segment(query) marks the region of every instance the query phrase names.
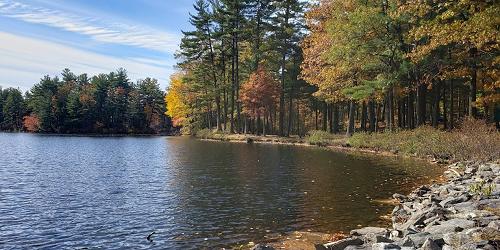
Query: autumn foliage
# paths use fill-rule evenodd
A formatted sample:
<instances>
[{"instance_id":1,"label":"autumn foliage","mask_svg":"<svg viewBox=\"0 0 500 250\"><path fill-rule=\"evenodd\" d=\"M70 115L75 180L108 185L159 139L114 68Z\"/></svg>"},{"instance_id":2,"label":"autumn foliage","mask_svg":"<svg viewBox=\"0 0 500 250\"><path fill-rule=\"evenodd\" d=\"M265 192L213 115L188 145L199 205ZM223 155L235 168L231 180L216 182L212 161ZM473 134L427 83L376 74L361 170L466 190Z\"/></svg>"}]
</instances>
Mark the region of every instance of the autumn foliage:
<instances>
[{"instance_id":1,"label":"autumn foliage","mask_svg":"<svg viewBox=\"0 0 500 250\"><path fill-rule=\"evenodd\" d=\"M23 119L23 125L26 130L27 131L32 133L35 132L39 131L40 127L40 122L37 116L32 114L33 115L25 116Z\"/></svg>"},{"instance_id":2,"label":"autumn foliage","mask_svg":"<svg viewBox=\"0 0 500 250\"><path fill-rule=\"evenodd\" d=\"M172 118L173 124L175 126L184 126L187 119L188 113L188 106L186 102L186 96L185 86L182 79L182 75L179 73L171 76L171 81L170 86L165 97L165 101L167 106L166 114Z\"/></svg>"},{"instance_id":3,"label":"autumn foliage","mask_svg":"<svg viewBox=\"0 0 500 250\"><path fill-rule=\"evenodd\" d=\"M248 81L243 85L240 93L240 97L243 104L243 112L252 118L259 118L262 116L267 116L271 110L275 108L276 106L280 91L279 83L275 79L269 71L265 70L263 66L259 66L259 68L253 73L249 77Z\"/></svg>"}]
</instances>

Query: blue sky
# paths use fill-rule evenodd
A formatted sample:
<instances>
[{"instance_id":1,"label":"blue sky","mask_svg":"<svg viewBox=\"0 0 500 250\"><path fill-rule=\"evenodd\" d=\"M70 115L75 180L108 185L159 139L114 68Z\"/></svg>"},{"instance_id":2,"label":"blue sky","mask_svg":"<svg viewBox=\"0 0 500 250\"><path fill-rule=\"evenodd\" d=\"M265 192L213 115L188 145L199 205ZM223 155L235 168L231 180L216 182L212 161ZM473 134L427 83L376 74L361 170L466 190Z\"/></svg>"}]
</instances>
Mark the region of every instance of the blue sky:
<instances>
[{"instance_id":1,"label":"blue sky","mask_svg":"<svg viewBox=\"0 0 500 250\"><path fill-rule=\"evenodd\" d=\"M18 87L23 91L27 90L44 75L57 75L66 67L78 74L83 73L93 74L110 72L120 67L126 68L132 81L147 77L157 78L164 89L175 64L174 53L178 47L181 36L181 30L189 30L188 14L192 9L193 0L0 0L0 87Z\"/></svg>"}]
</instances>

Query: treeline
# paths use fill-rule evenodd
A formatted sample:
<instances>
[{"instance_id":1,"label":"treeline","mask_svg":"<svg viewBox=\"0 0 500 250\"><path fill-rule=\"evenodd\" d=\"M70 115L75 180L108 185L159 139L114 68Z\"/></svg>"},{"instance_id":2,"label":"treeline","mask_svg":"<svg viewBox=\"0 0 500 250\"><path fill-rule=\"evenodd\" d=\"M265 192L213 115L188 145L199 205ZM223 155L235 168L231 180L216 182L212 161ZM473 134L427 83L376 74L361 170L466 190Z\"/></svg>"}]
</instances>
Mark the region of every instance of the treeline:
<instances>
[{"instance_id":1,"label":"treeline","mask_svg":"<svg viewBox=\"0 0 500 250\"><path fill-rule=\"evenodd\" d=\"M156 79L147 78L134 83L129 80L126 71L122 69L106 74L101 74L91 77L86 74L76 75L66 68L62 73L62 78L45 76L24 95L17 89L10 88L0 91L0 129L6 131L21 131L51 133L98 133L102 134L121 133L160 133L168 130L170 125L165 113L164 93L160 88Z\"/></svg>"},{"instance_id":2,"label":"treeline","mask_svg":"<svg viewBox=\"0 0 500 250\"><path fill-rule=\"evenodd\" d=\"M468 116L499 122L500 118L499 43L499 20L500 6L497 1L449 0L427 1L377 0L348 0L344 1L322 0L309 5L299 0L225 0L213 1L197 0L190 21L195 29L184 34L178 55L179 72L174 75L167 97L168 112L177 126L182 126L187 132L207 128L236 133L251 132L286 136L292 134L304 135L309 130L320 129L336 133L345 132L411 129L425 124L451 130L461 118Z\"/></svg>"}]
</instances>

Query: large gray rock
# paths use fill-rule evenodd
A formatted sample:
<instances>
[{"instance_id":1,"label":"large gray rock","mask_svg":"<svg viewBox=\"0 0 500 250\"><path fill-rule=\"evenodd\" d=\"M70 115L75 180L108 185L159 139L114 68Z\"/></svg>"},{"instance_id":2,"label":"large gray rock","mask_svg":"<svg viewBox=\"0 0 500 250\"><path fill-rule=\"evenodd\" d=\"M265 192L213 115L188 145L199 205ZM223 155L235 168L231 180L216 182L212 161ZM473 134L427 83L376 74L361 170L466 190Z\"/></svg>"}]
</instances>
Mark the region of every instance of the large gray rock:
<instances>
[{"instance_id":1,"label":"large gray rock","mask_svg":"<svg viewBox=\"0 0 500 250\"><path fill-rule=\"evenodd\" d=\"M391 243L376 243L372 245L372 250L397 250L401 249L401 247L395 244Z\"/></svg>"},{"instance_id":2,"label":"large gray rock","mask_svg":"<svg viewBox=\"0 0 500 250\"><path fill-rule=\"evenodd\" d=\"M422 246L424 244L427 239L431 238L431 234L426 232L419 232L421 233L410 234L405 237L402 242L402 246L414 247L418 248Z\"/></svg>"},{"instance_id":3,"label":"large gray rock","mask_svg":"<svg viewBox=\"0 0 500 250\"><path fill-rule=\"evenodd\" d=\"M394 241L386 237L379 234L371 233L369 233L363 236L365 243L391 243Z\"/></svg>"},{"instance_id":4,"label":"large gray rock","mask_svg":"<svg viewBox=\"0 0 500 250\"><path fill-rule=\"evenodd\" d=\"M442 207L447 207L453 204L465 202L469 200L470 198L471 197L465 194L464 194L457 197L451 197L444 200L439 203Z\"/></svg>"},{"instance_id":5,"label":"large gray rock","mask_svg":"<svg viewBox=\"0 0 500 250\"><path fill-rule=\"evenodd\" d=\"M347 238L349 239L345 239L330 243L328 243L323 245L324 248L319 247L321 246L316 246L316 248L317 250L321 249L334 250L342 250L349 246L359 246L363 245L364 241L362 239L358 238Z\"/></svg>"},{"instance_id":6,"label":"large gray rock","mask_svg":"<svg viewBox=\"0 0 500 250\"><path fill-rule=\"evenodd\" d=\"M487 226L491 228L493 228L497 230L500 230L500 220L497 219L497 220L489 222Z\"/></svg>"},{"instance_id":7,"label":"large gray rock","mask_svg":"<svg viewBox=\"0 0 500 250\"><path fill-rule=\"evenodd\" d=\"M463 245L467 245L468 244L473 243L472 237L464 233L446 233L448 234L444 234L443 239L446 244L458 249Z\"/></svg>"},{"instance_id":8,"label":"large gray rock","mask_svg":"<svg viewBox=\"0 0 500 250\"><path fill-rule=\"evenodd\" d=\"M374 227L364 227L364 228L353 230L350 233L351 235L356 236L360 236L370 234L380 235L384 236L388 235L388 231L389 232L386 228Z\"/></svg>"},{"instance_id":9,"label":"large gray rock","mask_svg":"<svg viewBox=\"0 0 500 250\"><path fill-rule=\"evenodd\" d=\"M429 238L424 242L424 243L420 249L423 250L441 250L441 249L437 243L433 240Z\"/></svg>"},{"instance_id":10,"label":"large gray rock","mask_svg":"<svg viewBox=\"0 0 500 250\"><path fill-rule=\"evenodd\" d=\"M435 225L428 227L425 228L424 231L435 235L443 235L447 233L451 233L458 232L462 231L462 230L474 227L474 221L472 221L464 219L453 219L446 221L442 221L440 225Z\"/></svg>"}]
</instances>

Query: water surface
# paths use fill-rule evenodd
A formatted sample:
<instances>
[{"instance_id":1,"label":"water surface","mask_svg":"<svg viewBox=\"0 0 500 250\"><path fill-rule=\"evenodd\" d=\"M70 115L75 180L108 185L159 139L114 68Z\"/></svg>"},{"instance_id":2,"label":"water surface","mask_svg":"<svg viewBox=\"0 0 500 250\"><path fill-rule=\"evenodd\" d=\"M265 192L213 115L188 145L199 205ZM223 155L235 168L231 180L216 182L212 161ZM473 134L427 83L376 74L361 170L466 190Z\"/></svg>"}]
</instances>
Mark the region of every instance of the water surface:
<instances>
[{"instance_id":1,"label":"water surface","mask_svg":"<svg viewBox=\"0 0 500 250\"><path fill-rule=\"evenodd\" d=\"M427 182L427 176L435 177L440 169L407 159L338 153L318 148L280 145L246 144L200 141L188 138L142 137L101 138L97 137L69 137L0 133L0 249L52 248L57 249L117 249L121 248L142 249L177 249L226 247L261 240L265 237L298 230L329 232L346 231L358 226L379 225L384 222L379 218L391 210L392 206L374 201L388 198L395 192L409 192L414 185ZM156 232L152 243L145 239L152 231Z\"/></svg>"}]
</instances>

